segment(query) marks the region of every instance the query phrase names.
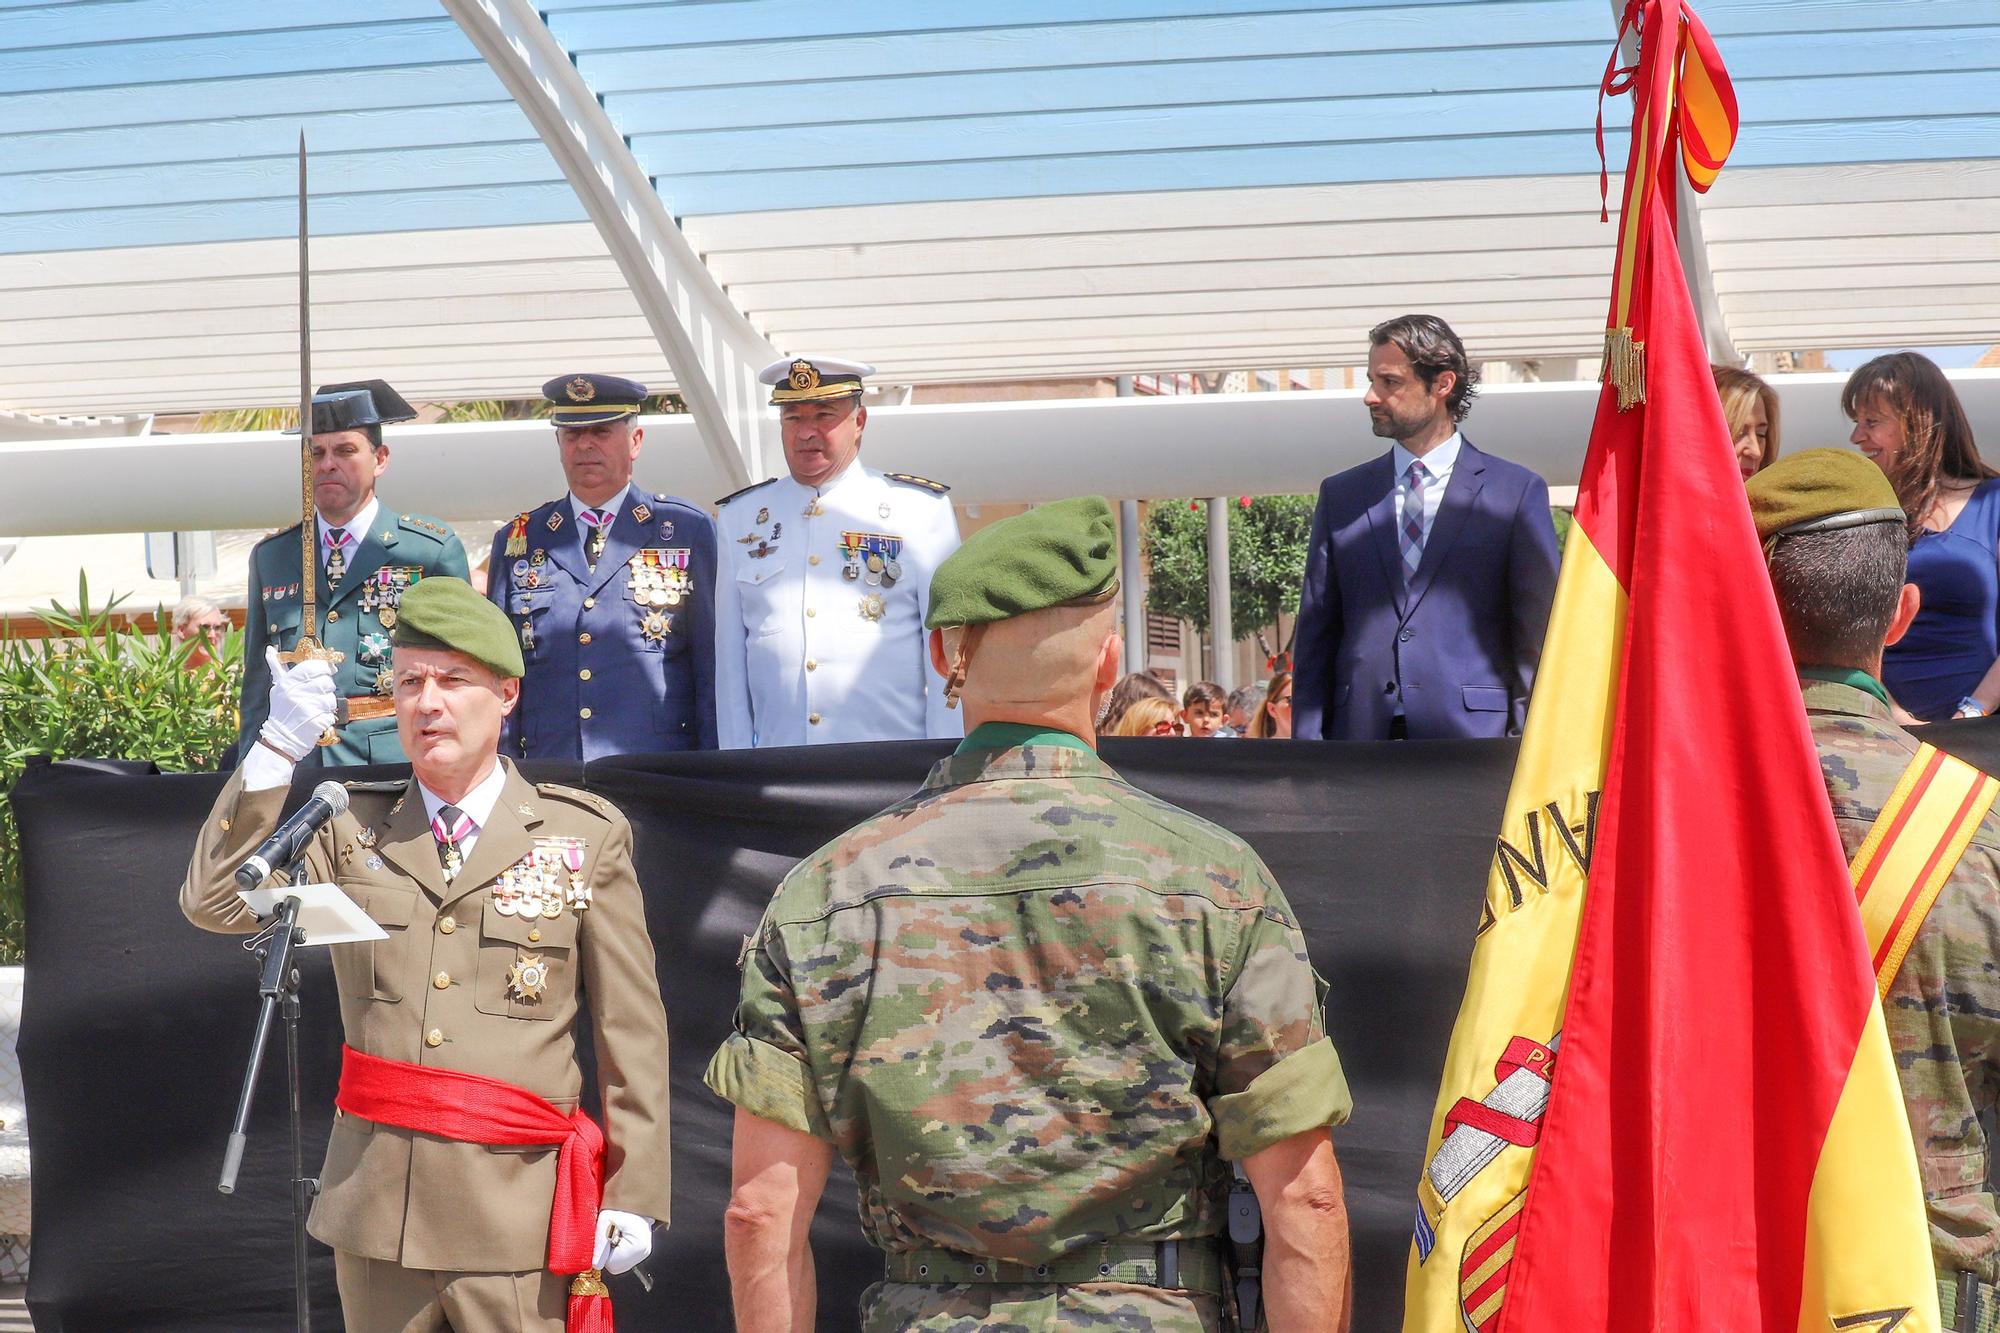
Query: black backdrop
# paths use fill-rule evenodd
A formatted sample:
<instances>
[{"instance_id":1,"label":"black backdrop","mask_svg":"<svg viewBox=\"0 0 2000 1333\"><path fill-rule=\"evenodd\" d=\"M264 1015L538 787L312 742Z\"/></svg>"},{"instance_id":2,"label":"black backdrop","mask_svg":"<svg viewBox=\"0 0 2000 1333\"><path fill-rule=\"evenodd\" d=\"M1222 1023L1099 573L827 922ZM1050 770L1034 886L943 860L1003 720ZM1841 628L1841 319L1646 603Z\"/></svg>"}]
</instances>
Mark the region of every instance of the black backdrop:
<instances>
[{"instance_id":1,"label":"black backdrop","mask_svg":"<svg viewBox=\"0 0 2000 1333\"><path fill-rule=\"evenodd\" d=\"M225 1198L213 1188L256 1008L254 968L237 939L200 933L179 915L175 893L198 826L223 780L69 763L31 767L13 792L26 873L29 971L20 1047L33 1145L34 1237L29 1303L40 1333L277 1330L291 1327L288 1168L279 1065L268 1066L237 1195ZM1356 1100L1354 1119L1335 1135L1354 1231L1357 1330L1395 1330L1417 1171L1515 750L1511 742L1274 745L1109 741L1105 757L1135 784L1235 830L1264 856L1303 919L1315 963L1330 985L1328 1020ZM613 1282L625 1333L727 1327L720 1221L727 1194L730 1108L700 1085L702 1070L731 1023L737 950L780 876L816 846L915 787L945 744L916 742L776 751L631 757L589 765L528 765L529 777L587 784L630 817L672 1031L675 1204L672 1229L657 1235L650 1294L628 1276ZM857 1294L880 1270L855 1221L853 1189L843 1173L830 1186L815 1226L823 1331L852 1328ZM340 1039L329 966L321 952L306 965L307 1153L315 1171L328 1134ZM1986 768L2000 761L2000 723L1931 727L1928 736ZM315 1326L339 1328L329 1252L314 1242Z\"/></svg>"}]
</instances>

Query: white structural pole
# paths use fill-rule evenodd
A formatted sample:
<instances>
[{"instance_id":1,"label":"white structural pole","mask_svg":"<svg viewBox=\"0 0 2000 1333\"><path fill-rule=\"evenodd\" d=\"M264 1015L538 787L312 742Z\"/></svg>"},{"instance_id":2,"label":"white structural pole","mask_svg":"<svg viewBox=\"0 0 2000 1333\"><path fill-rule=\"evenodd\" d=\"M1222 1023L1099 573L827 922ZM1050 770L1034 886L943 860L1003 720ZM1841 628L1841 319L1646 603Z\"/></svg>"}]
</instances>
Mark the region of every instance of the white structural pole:
<instances>
[{"instance_id":1,"label":"white structural pole","mask_svg":"<svg viewBox=\"0 0 2000 1333\"><path fill-rule=\"evenodd\" d=\"M1227 692L1235 688L1235 656L1230 581L1229 526L1228 498L1213 497L1208 500L1207 523L1209 618L1213 660L1210 678Z\"/></svg>"},{"instance_id":2,"label":"white structural pole","mask_svg":"<svg viewBox=\"0 0 2000 1333\"><path fill-rule=\"evenodd\" d=\"M1138 500L1126 499L1119 501L1121 589L1124 626L1124 667L1128 674L1146 669L1147 642L1145 608L1145 591L1140 538L1140 508Z\"/></svg>"},{"instance_id":3,"label":"white structural pole","mask_svg":"<svg viewBox=\"0 0 2000 1333\"><path fill-rule=\"evenodd\" d=\"M1732 341L1717 296L1699 208L1700 195L1692 189L1678 163L1674 170L1678 251L1696 318L1711 363L1740 367L1745 360ZM1621 59L1628 65L1636 64L1638 56L1638 33L1628 30L1620 44ZM1622 20L1624 0L1610 0L1614 26Z\"/></svg>"},{"instance_id":4,"label":"white structural pole","mask_svg":"<svg viewBox=\"0 0 2000 1333\"><path fill-rule=\"evenodd\" d=\"M443 6L466 33L534 125L606 243L668 361L706 450L716 459L731 489L766 476L772 427L763 411L755 375L779 354L722 291L682 233L615 126L535 7L526 0L442 0Z\"/></svg>"},{"instance_id":5,"label":"white structural pole","mask_svg":"<svg viewBox=\"0 0 2000 1333\"><path fill-rule=\"evenodd\" d=\"M873 468L951 478L953 502L966 505L1035 503L1092 494L1120 500L1175 496L1313 494L1325 477L1382 454L1355 389L876 407L870 410L866 455ZM184 531L282 527L296 518L296 460L277 433L197 434L95 439L10 439L0 419L0 536L33 536L156 531L165 514ZM384 434L394 453L380 486L384 504L452 521L499 520L518 512L523 496L560 494L565 483L545 420L389 426ZM1528 467L1557 488L1576 485L1601 387L1594 382L1532 382L1483 386L1474 424L1481 447ZM718 460L705 453L689 415L646 417L647 440L634 477L644 487L705 499L731 488ZM1773 376L1788 439L1842 447L1851 428L1838 404L1846 372ZM1945 372L1979 437L2000 438L2000 369L1958 369ZM118 487L78 486L78 477L116 476ZM1217 449L1216 440L1250 441L1241 448Z\"/></svg>"}]
</instances>

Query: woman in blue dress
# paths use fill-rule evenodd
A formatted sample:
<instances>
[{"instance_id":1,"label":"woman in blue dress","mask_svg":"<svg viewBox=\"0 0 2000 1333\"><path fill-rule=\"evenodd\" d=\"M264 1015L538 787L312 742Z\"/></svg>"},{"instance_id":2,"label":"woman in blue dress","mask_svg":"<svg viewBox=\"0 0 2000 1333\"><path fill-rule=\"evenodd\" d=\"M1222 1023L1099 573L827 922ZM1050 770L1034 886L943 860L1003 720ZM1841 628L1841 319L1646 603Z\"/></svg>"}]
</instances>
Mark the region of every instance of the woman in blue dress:
<instances>
[{"instance_id":1,"label":"woman in blue dress","mask_svg":"<svg viewBox=\"0 0 2000 1333\"><path fill-rule=\"evenodd\" d=\"M1923 722L2000 712L2000 475L1980 458L1967 416L1948 380L1933 361L1910 351L1874 358L1854 372L1842 392L1842 408L1856 424L1850 441L1880 466L1893 485L1910 522L1912 542L1907 578L1920 589L1920 609L1907 634L1884 653L1883 679L1895 701Z\"/></svg>"}]
</instances>

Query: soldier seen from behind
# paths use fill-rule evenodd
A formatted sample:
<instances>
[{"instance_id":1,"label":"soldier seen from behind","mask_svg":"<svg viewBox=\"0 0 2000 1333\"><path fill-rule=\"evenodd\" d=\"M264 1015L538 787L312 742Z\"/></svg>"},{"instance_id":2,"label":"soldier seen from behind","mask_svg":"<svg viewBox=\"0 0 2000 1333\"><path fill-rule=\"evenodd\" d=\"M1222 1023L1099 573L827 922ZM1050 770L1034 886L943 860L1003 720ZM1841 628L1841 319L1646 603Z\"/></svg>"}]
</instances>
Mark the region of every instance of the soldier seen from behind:
<instances>
[{"instance_id":1,"label":"soldier seen from behind","mask_svg":"<svg viewBox=\"0 0 2000 1333\"><path fill-rule=\"evenodd\" d=\"M1933 749L1895 723L1882 677L1883 648L1904 636L1919 608L1918 588L1905 582L1909 547L1905 512L1884 473L1860 453L1819 448L1785 457L1749 479L1748 491L1840 835L1856 866L1855 885L1920 1167L1945 1328L1990 1333L2000 1326L2000 1215L1990 1178L1992 1125L2000 1085L2000 977L1993 960L2000 943L2000 818L1989 813L1997 786L1992 779Z\"/></svg>"},{"instance_id":2,"label":"soldier seen from behind","mask_svg":"<svg viewBox=\"0 0 2000 1333\"><path fill-rule=\"evenodd\" d=\"M967 737L915 793L807 858L784 881L746 949L736 1030L710 1063L707 1084L735 1105L733 1192L724 1232L738 1330L787 1333L815 1326L809 1224L837 1151L856 1177L863 1228L884 1256L884 1277L864 1294L859 1326L867 1332L1019 1329L1205 1333L1237 1327L1223 1242L1234 1161L1248 1174L1264 1216L1263 1290L1271 1329L1323 1332L1348 1326L1349 1231L1329 1127L1346 1121L1351 1103L1299 924L1263 862L1233 834L1131 787L1096 755L1092 722L1119 674L1115 519L1102 498L1048 504L979 531L935 572L926 622L934 668L963 701Z\"/></svg>"}]
</instances>

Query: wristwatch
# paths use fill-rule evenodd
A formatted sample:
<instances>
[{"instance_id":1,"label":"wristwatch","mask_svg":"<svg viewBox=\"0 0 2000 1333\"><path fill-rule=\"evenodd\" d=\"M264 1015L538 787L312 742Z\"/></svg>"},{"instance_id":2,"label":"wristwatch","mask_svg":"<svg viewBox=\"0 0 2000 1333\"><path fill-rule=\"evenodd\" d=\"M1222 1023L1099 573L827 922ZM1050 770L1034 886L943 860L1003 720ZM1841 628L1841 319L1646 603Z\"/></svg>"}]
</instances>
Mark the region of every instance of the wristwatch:
<instances>
[{"instance_id":1,"label":"wristwatch","mask_svg":"<svg viewBox=\"0 0 2000 1333\"><path fill-rule=\"evenodd\" d=\"M1967 695L1960 700L1954 715L1955 718L1977 718L1987 716L1987 710L1971 695Z\"/></svg>"}]
</instances>

